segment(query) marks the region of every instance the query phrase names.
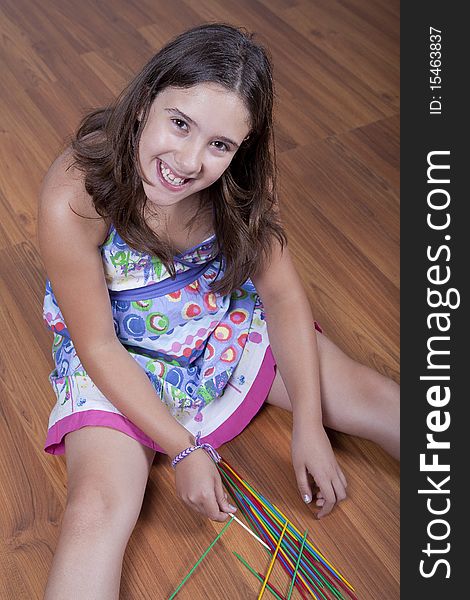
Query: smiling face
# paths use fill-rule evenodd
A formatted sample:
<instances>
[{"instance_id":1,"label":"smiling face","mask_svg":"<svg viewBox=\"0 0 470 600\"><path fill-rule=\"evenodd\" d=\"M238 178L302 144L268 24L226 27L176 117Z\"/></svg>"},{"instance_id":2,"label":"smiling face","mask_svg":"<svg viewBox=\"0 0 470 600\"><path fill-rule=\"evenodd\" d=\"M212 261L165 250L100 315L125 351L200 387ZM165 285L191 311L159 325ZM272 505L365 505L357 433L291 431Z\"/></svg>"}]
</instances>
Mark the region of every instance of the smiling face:
<instances>
[{"instance_id":1,"label":"smiling face","mask_svg":"<svg viewBox=\"0 0 470 600\"><path fill-rule=\"evenodd\" d=\"M144 173L151 185L143 181L143 188L148 199L158 207L169 207L177 204L186 199L196 197L197 193L213 184L228 167L238 148L249 133L250 117L243 101L236 93L229 91L218 84L204 83L188 88L167 87L156 96L150 108L148 117L139 144L139 160Z\"/></svg>"}]
</instances>

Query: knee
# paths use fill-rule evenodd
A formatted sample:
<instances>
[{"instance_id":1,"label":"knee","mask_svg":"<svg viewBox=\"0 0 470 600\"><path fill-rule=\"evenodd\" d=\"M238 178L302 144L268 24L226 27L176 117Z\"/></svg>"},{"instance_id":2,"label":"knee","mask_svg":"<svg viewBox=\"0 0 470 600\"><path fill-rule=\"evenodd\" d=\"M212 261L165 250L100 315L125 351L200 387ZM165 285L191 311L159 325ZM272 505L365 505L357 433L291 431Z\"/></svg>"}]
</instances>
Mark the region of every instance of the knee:
<instances>
[{"instance_id":1,"label":"knee","mask_svg":"<svg viewBox=\"0 0 470 600\"><path fill-rule=\"evenodd\" d=\"M106 490L102 490L98 485L85 487L76 490L68 496L63 520L63 524L70 530L81 536L92 535L117 535L121 534L125 536L130 535L138 516L138 511L134 503L127 503L116 497Z\"/></svg>"},{"instance_id":2,"label":"knee","mask_svg":"<svg viewBox=\"0 0 470 600\"><path fill-rule=\"evenodd\" d=\"M109 525L112 521L118 509L116 503L108 494L98 487L81 487L68 495L66 505L65 514L75 523L81 527L86 528L100 527Z\"/></svg>"}]
</instances>

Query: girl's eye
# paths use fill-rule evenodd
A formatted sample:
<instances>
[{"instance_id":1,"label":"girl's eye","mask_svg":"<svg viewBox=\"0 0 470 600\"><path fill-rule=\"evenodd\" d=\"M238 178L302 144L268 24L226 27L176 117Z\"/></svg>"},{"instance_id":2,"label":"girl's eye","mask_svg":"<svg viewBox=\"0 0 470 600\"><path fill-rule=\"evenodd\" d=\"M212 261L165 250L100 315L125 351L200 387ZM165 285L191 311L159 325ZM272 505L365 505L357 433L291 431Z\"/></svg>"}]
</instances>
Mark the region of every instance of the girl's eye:
<instances>
[{"instance_id":1,"label":"girl's eye","mask_svg":"<svg viewBox=\"0 0 470 600\"><path fill-rule=\"evenodd\" d=\"M172 118L171 120L175 125L178 129L185 130L187 129L187 123L184 121L178 118Z\"/></svg>"},{"instance_id":2,"label":"girl's eye","mask_svg":"<svg viewBox=\"0 0 470 600\"><path fill-rule=\"evenodd\" d=\"M229 150L230 148L224 142L218 141L214 141L213 144L216 149L221 151L224 152Z\"/></svg>"}]
</instances>

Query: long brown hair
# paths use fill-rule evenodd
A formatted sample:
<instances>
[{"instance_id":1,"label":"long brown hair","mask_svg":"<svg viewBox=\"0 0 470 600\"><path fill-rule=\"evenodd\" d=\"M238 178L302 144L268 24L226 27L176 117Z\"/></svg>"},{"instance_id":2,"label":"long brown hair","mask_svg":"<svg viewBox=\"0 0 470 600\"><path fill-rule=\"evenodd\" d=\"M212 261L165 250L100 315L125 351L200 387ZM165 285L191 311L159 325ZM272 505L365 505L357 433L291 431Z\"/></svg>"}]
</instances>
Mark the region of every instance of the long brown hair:
<instances>
[{"instance_id":1,"label":"long brown hair","mask_svg":"<svg viewBox=\"0 0 470 600\"><path fill-rule=\"evenodd\" d=\"M212 284L213 290L225 294L230 293L253 275L262 261L268 261L274 235L284 247L286 238L278 217L276 183L276 167L273 122L273 84L271 63L264 48L253 40L253 34L226 24L215 23L202 25L184 32L165 45L143 68L110 106L92 111L83 118L71 144L75 166L85 173L85 188L92 198L97 213L112 222L122 239L135 250L156 254L165 265L171 276L175 276L174 249L169 242L158 237L147 224L145 218L147 200L141 181L147 181L139 163L137 150L150 107L157 94L169 86L188 88L201 83L216 83L237 94L243 99L251 117L250 134L240 147L223 175L200 195L200 205L195 217L206 210L211 214L218 245L224 260L223 276ZM93 136L98 131L105 135Z\"/></svg>"}]
</instances>

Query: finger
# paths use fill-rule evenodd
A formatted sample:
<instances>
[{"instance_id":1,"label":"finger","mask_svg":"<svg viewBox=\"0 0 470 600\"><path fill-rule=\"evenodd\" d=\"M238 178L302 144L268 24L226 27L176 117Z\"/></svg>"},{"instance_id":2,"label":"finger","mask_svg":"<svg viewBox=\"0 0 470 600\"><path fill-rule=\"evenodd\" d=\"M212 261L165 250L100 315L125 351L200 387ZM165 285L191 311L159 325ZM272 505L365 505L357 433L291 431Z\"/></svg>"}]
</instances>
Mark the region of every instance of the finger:
<instances>
[{"instance_id":1,"label":"finger","mask_svg":"<svg viewBox=\"0 0 470 600\"><path fill-rule=\"evenodd\" d=\"M225 498L225 492L220 477L217 472L214 482L214 488L203 497L202 500L204 507L205 513L211 520L218 521L225 521L228 517L228 512L234 512L229 510L225 511L221 511L220 503L224 502L229 505Z\"/></svg>"},{"instance_id":2,"label":"finger","mask_svg":"<svg viewBox=\"0 0 470 600\"><path fill-rule=\"evenodd\" d=\"M347 481L345 476L341 469L338 466L338 470L337 468L338 475L345 489L346 487L347 489Z\"/></svg>"},{"instance_id":3,"label":"finger","mask_svg":"<svg viewBox=\"0 0 470 600\"><path fill-rule=\"evenodd\" d=\"M225 521L228 516L227 513L220 511L214 494L210 495L209 494L193 500L188 499L186 502L192 509L206 517L212 520L217 521Z\"/></svg>"},{"instance_id":4,"label":"finger","mask_svg":"<svg viewBox=\"0 0 470 600\"><path fill-rule=\"evenodd\" d=\"M232 505L229 501L221 480L220 477L218 477L215 484L215 494L218 505L221 511L225 513L231 513L236 511L237 507Z\"/></svg>"},{"instance_id":5,"label":"finger","mask_svg":"<svg viewBox=\"0 0 470 600\"><path fill-rule=\"evenodd\" d=\"M317 497L316 504L317 507L321 507L324 505L325 501L325 500L321 491L321 490L317 492L316 497Z\"/></svg>"},{"instance_id":6,"label":"finger","mask_svg":"<svg viewBox=\"0 0 470 600\"><path fill-rule=\"evenodd\" d=\"M330 513L336 502L336 498L334 490L331 481L327 483L323 483L320 487L324 497L325 501L320 511L316 515L318 519L320 519Z\"/></svg>"},{"instance_id":7,"label":"finger","mask_svg":"<svg viewBox=\"0 0 470 600\"><path fill-rule=\"evenodd\" d=\"M203 514L211 520L221 522L225 521L230 515L226 512L222 512L219 508L218 504L213 497L213 501L207 502L207 501L201 506Z\"/></svg>"},{"instance_id":8,"label":"finger","mask_svg":"<svg viewBox=\"0 0 470 600\"><path fill-rule=\"evenodd\" d=\"M217 515L207 515L210 520L218 522L224 522L228 519L230 518L230 514L225 512L221 512L219 511Z\"/></svg>"},{"instance_id":9,"label":"finger","mask_svg":"<svg viewBox=\"0 0 470 600\"><path fill-rule=\"evenodd\" d=\"M312 494L311 487L308 481L306 468L304 466L296 469L296 477L299 491L301 495L304 502L308 504L312 501Z\"/></svg>"},{"instance_id":10,"label":"finger","mask_svg":"<svg viewBox=\"0 0 470 600\"><path fill-rule=\"evenodd\" d=\"M332 483L334 490L336 498L336 501L339 502L343 501L346 497L346 491L344 486L342 482L339 477L332 481Z\"/></svg>"}]
</instances>

